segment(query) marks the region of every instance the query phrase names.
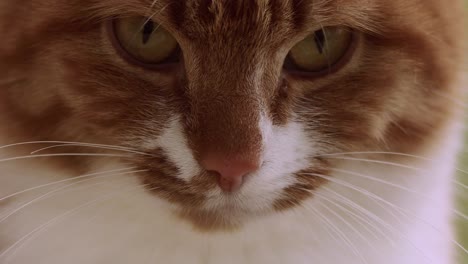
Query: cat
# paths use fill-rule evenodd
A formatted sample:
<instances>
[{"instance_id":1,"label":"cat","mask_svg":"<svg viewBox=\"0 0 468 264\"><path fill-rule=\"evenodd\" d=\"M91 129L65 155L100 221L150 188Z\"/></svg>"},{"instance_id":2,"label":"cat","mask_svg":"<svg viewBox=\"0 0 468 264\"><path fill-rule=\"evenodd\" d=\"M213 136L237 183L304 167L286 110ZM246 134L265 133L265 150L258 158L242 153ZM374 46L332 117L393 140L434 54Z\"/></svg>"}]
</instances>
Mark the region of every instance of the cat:
<instances>
[{"instance_id":1,"label":"cat","mask_svg":"<svg viewBox=\"0 0 468 264\"><path fill-rule=\"evenodd\" d=\"M0 263L305 263L312 264L364 263L373 264L456 263L456 251L467 252L455 241L452 220L463 215L454 209L454 180L456 156L462 145L462 107L453 102L463 97L463 1L417 0L313 0L25 0L21 2L6 0L0 2L0 168Z\"/></svg>"}]
</instances>

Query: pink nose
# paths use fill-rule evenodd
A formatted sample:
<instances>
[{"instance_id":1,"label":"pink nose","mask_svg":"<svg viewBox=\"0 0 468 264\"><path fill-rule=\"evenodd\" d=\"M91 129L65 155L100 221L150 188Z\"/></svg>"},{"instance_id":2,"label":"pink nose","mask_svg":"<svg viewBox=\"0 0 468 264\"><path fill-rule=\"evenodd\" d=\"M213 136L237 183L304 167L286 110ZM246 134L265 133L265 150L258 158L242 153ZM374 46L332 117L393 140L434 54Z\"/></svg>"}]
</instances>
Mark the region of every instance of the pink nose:
<instances>
[{"instance_id":1,"label":"pink nose","mask_svg":"<svg viewBox=\"0 0 468 264\"><path fill-rule=\"evenodd\" d=\"M202 165L206 170L215 172L219 174L218 184L223 191L228 192L233 192L241 188L243 182L246 175L255 171L259 169L260 162L256 160L252 161L239 159L227 159L221 156L210 156L202 160Z\"/></svg>"}]
</instances>

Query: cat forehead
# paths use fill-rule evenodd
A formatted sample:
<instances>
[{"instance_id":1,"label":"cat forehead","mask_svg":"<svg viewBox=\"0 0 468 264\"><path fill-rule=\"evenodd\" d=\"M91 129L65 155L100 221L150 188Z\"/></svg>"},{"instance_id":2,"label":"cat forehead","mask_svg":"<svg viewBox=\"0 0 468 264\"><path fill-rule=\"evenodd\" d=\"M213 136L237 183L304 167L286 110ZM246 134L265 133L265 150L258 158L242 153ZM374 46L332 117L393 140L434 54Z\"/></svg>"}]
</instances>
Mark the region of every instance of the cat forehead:
<instances>
[{"instance_id":1,"label":"cat forehead","mask_svg":"<svg viewBox=\"0 0 468 264\"><path fill-rule=\"evenodd\" d=\"M177 31L183 31L188 35L192 35L196 38L205 33L218 34L222 32L236 32L245 37L262 37L280 34L287 38L289 33L293 34L299 32L316 30L319 26L334 24L356 26L369 25L365 20L369 19L362 7L364 0L349 0L345 1L337 0L187 0L183 1L163 0L147 0L145 10L152 10L151 16ZM366 0L366 8L372 8L374 2Z\"/></svg>"},{"instance_id":2,"label":"cat forehead","mask_svg":"<svg viewBox=\"0 0 468 264\"><path fill-rule=\"evenodd\" d=\"M172 7L175 23L183 22L183 18L204 22L213 22L221 19L225 21L228 20L236 21L249 20L249 22L254 22L272 20L273 24L278 19L286 17L293 20L297 20L304 19L304 16L309 13L311 6L311 1L291 0L241 0L237 1L215 0L191 0L187 1L182 1Z\"/></svg>"},{"instance_id":3,"label":"cat forehead","mask_svg":"<svg viewBox=\"0 0 468 264\"><path fill-rule=\"evenodd\" d=\"M229 30L233 28L242 29L255 29L253 33L264 32L281 32L278 27L291 31L295 29L312 32L322 25L328 26L337 24L366 29L374 25L381 6L376 8L378 1L374 0L107 0L103 1L89 0L28 0L41 3L42 11L48 15L37 17L38 21L68 18L59 22L67 25L72 21L76 22L99 21L106 20L113 17L138 16L150 17L174 33L183 30L191 32L195 35L199 32L210 31L215 34L223 30ZM75 27L71 23L69 27Z\"/></svg>"},{"instance_id":4,"label":"cat forehead","mask_svg":"<svg viewBox=\"0 0 468 264\"><path fill-rule=\"evenodd\" d=\"M311 6L311 1L307 0L303 1L299 0L239 0L235 1L229 0L202 0L168 1L164 0L159 2L156 6L160 11L159 15L166 23L179 30L184 29L189 34L210 33L217 34L221 31L242 31L242 33L248 33L253 31L260 32L287 25L288 28L299 28L303 26L310 12Z\"/></svg>"}]
</instances>

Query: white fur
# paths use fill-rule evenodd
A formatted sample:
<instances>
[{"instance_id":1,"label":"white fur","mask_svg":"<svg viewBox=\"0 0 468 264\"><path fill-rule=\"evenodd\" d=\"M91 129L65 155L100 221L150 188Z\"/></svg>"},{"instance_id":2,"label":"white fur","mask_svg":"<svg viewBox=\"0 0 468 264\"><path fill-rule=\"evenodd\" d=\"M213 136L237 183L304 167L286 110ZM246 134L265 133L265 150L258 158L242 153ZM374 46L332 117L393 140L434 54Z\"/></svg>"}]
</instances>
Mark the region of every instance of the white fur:
<instances>
[{"instance_id":1,"label":"white fur","mask_svg":"<svg viewBox=\"0 0 468 264\"><path fill-rule=\"evenodd\" d=\"M432 160L406 159L405 164L424 169L417 170L367 162L345 161L340 162L339 170L348 170L398 184L419 194L405 191L374 181L344 173L333 173L331 182L318 190L316 196L295 209L252 219L239 231L230 233L202 233L194 230L190 224L179 219L171 213L171 206L144 191L136 177L124 175L82 183L35 203L0 223L0 250L4 250L31 231L58 217L36 233L17 250L13 249L0 257L0 263L45 263L49 264L76 263L195 263L218 263L222 264L253 263L362 264L412 264L419 263L452 264L452 236L450 223L452 203L451 182L459 134L457 129L450 129L422 155ZM308 165L304 157L314 154L314 146L309 144L300 124L292 123L285 127L273 127L266 141L264 156L267 163L256 175L252 175L239 196L246 208L256 210L271 206L271 201L279 195L277 191L293 182L287 175ZM0 163L0 196L45 182L62 179L60 171L52 171L39 162ZM178 158L177 166L185 167L183 176L197 169L177 130L178 124L174 121L159 142L173 159ZM21 204L57 187L51 187L22 196L0 207L0 218ZM378 196L381 201L377 203L370 197L337 183L346 182ZM331 202L339 196L331 194L330 190L349 200L340 207ZM115 164L96 164L96 171L116 168ZM409 214L407 218L381 200L388 201ZM223 204L222 199L212 199L206 205L211 207ZM357 208L362 208L374 215L367 217ZM369 224L361 224L358 217L366 218ZM90 201L98 202L85 206Z\"/></svg>"},{"instance_id":2,"label":"white fur","mask_svg":"<svg viewBox=\"0 0 468 264\"><path fill-rule=\"evenodd\" d=\"M192 152L188 146L187 138L184 135L183 128L179 118L175 117L170 122L166 128L164 129L162 135L152 144L148 144L152 147L148 149L150 150L155 147L159 147L164 150L170 161L176 165L180 172L179 177L184 180L189 181L196 175L200 173L201 169L197 163L194 157Z\"/></svg>"}]
</instances>

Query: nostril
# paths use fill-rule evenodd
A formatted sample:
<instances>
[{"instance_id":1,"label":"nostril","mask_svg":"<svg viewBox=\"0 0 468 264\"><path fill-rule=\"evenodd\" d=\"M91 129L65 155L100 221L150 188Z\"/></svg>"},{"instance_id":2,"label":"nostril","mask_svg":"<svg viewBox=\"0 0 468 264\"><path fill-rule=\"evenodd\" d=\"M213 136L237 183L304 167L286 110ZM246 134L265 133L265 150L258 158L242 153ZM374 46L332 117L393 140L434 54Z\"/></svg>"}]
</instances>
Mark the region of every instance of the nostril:
<instances>
[{"instance_id":1,"label":"nostril","mask_svg":"<svg viewBox=\"0 0 468 264\"><path fill-rule=\"evenodd\" d=\"M246 175L255 171L259 169L261 163L256 160L252 161L248 160L236 159L228 159L216 156L213 156L202 159L202 165L206 170L214 172L219 175L218 183L222 190L229 192L237 190L241 187L243 182Z\"/></svg>"}]
</instances>

